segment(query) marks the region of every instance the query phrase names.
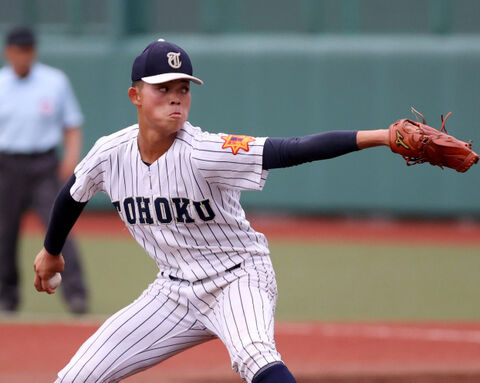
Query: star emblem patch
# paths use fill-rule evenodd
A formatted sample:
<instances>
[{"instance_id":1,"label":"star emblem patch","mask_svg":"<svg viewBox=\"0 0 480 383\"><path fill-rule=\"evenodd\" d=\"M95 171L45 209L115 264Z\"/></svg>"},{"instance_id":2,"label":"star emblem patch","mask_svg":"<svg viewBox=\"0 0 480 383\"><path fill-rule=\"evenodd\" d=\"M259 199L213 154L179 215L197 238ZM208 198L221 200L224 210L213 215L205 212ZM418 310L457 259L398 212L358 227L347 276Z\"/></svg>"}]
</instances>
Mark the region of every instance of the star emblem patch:
<instances>
[{"instance_id":1,"label":"star emblem patch","mask_svg":"<svg viewBox=\"0 0 480 383\"><path fill-rule=\"evenodd\" d=\"M226 141L225 142L222 147L222 149L226 149L229 148L231 149L233 154L236 155L241 148L247 152L248 152L249 148L248 144L255 141L254 137L242 135L229 135L227 136L221 136L222 140Z\"/></svg>"}]
</instances>

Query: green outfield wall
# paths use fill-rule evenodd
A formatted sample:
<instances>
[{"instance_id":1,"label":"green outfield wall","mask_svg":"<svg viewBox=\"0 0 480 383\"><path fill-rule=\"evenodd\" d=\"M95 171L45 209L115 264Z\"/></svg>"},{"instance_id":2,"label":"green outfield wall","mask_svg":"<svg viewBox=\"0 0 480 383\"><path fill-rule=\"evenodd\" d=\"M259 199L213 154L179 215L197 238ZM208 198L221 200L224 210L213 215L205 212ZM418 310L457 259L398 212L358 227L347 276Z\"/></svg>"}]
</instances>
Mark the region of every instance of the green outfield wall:
<instances>
[{"instance_id":1,"label":"green outfield wall","mask_svg":"<svg viewBox=\"0 0 480 383\"><path fill-rule=\"evenodd\" d=\"M164 37L181 45L190 53L196 74L206 82L204 86L193 86L190 121L208 131L268 136L306 135L327 130L387 128L394 120L408 116L411 104L424 113L429 123L439 128L441 113L453 112L447 124L450 133L462 139L472 139L476 149L480 152L480 132L478 124L480 77L480 35L318 35L272 34L191 35L170 33ZM335 159L271 172L264 192L244 192L243 200L249 209L287 212L352 214L356 213L425 214L480 216L479 190L480 180L480 164L464 174L425 165L406 167L402 158L391 153L388 148L374 148ZM40 36L40 61L62 68L69 75L85 114L85 153L98 137L111 133L135 122L135 111L127 96L132 61L147 43L160 36L146 35L117 40L108 38L76 37L49 34ZM97 198L89 205L93 208L105 208L107 199Z\"/></svg>"},{"instance_id":2,"label":"green outfield wall","mask_svg":"<svg viewBox=\"0 0 480 383\"><path fill-rule=\"evenodd\" d=\"M390 33L414 34L423 33L441 34L454 33L480 33L478 15L480 11L480 2L476 0L252 0L178 0L174 1L144 0L0 0L0 30L11 23L20 23L34 25L39 29L57 34L86 35L104 34L116 38L127 36L162 32L215 34L234 33L329 33L352 34Z\"/></svg>"},{"instance_id":3,"label":"green outfield wall","mask_svg":"<svg viewBox=\"0 0 480 383\"><path fill-rule=\"evenodd\" d=\"M473 139L475 149L480 149L480 133L477 125L480 102L480 24L478 20L480 0L178 0L171 2L152 0L0 0L0 34L13 25L30 24L40 35L40 60L65 70L70 77L86 116L84 154L97 138L136 122L135 110L126 97L132 60L150 41L162 37L184 46L191 53L196 74L205 81L205 87L194 86L190 122L212 132L227 132L265 136L304 135L327 130L384 128L397 119L408 116L412 105L425 114L429 123L439 128L441 113L453 112L447 125L451 133L462 139ZM264 192L245 192L242 199L249 209L299 213L433 215L480 217L479 189L480 164L464 174L425 165L406 168L401 157L391 154L388 148L375 148L336 159L271 172ZM96 197L89 204L90 208L106 208L109 204L106 198Z\"/></svg>"},{"instance_id":4,"label":"green outfield wall","mask_svg":"<svg viewBox=\"0 0 480 383\"><path fill-rule=\"evenodd\" d=\"M465 140L473 139L475 149L480 150L480 132L478 124L480 77L480 37L473 35L421 36L390 35L384 36L294 35L234 35L200 36L171 34L164 37L185 47L194 62L195 73L206 82L204 86L193 86L190 121L208 131L270 136L305 135L328 130L384 128L397 119L408 116L411 104L424 113L430 124L440 127L440 113L454 112L446 124L451 133ZM271 172L264 192L246 192L243 198L248 208L286 212L349 214L359 212L403 214L480 215L479 191L480 179L480 165L463 174L426 165L406 167L402 158L391 153L388 148L374 148L335 159ZM135 111L127 96L131 63L142 47L158 36L149 35L116 41L83 37L73 38L51 36L41 39L40 57L43 62L62 68L70 77L86 115L84 153L101 136L115 131L135 122ZM94 199L90 206L98 208L106 206L106 199Z\"/></svg>"}]
</instances>

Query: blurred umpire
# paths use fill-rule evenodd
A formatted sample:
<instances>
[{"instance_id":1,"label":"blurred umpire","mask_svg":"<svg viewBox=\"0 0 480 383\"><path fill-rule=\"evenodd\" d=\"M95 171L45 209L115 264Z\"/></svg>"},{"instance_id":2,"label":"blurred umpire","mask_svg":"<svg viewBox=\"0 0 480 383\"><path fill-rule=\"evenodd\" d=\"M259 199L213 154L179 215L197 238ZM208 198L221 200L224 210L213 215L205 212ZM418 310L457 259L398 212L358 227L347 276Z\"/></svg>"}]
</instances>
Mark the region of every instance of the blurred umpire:
<instances>
[{"instance_id":1,"label":"blurred umpire","mask_svg":"<svg viewBox=\"0 0 480 383\"><path fill-rule=\"evenodd\" d=\"M64 73L57 69L36 62L36 37L30 28L17 27L8 32L5 40L4 55L7 65L0 69L0 311L12 312L17 310L20 302L19 279L16 254L21 216L28 209L33 209L46 225L48 221L51 207L62 182L70 177L80 157L82 142L81 126L83 121L83 116L68 79ZM73 242L69 240L64 247L63 256L68 260L63 275L63 294L71 313L84 313L87 308L87 295L78 254ZM63 142L63 160L57 161L56 148Z\"/></svg>"}]
</instances>

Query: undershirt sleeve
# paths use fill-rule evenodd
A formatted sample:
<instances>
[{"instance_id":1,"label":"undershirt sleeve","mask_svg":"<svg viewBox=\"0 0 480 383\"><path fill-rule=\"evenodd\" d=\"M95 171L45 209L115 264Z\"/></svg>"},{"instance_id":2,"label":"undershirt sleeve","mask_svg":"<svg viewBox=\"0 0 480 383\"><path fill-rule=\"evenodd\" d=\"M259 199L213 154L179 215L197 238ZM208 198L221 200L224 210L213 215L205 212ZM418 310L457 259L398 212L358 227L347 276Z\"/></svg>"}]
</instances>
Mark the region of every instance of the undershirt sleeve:
<instances>
[{"instance_id":1,"label":"undershirt sleeve","mask_svg":"<svg viewBox=\"0 0 480 383\"><path fill-rule=\"evenodd\" d=\"M60 191L53 206L50 218L44 243L44 247L50 254L55 255L60 254L64 245L68 235L87 203L88 202L78 202L73 199L70 193L70 190L76 179L74 173Z\"/></svg>"},{"instance_id":2,"label":"undershirt sleeve","mask_svg":"<svg viewBox=\"0 0 480 383\"><path fill-rule=\"evenodd\" d=\"M359 150L356 141L357 131L330 131L302 137L276 138L268 138L264 144L263 155L263 162L262 166L264 170L288 167L314 161L332 158Z\"/></svg>"}]
</instances>

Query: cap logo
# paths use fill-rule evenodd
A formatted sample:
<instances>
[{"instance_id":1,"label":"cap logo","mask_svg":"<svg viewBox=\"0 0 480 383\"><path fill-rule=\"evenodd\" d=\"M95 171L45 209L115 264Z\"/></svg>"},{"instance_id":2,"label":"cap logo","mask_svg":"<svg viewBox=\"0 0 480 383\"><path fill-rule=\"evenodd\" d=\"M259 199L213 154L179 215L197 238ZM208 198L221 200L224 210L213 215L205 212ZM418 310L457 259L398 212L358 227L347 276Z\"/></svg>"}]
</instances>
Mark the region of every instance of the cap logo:
<instances>
[{"instance_id":1,"label":"cap logo","mask_svg":"<svg viewBox=\"0 0 480 383\"><path fill-rule=\"evenodd\" d=\"M182 65L182 62L180 60L180 52L169 52L167 53L168 63L172 68L177 69Z\"/></svg>"}]
</instances>

